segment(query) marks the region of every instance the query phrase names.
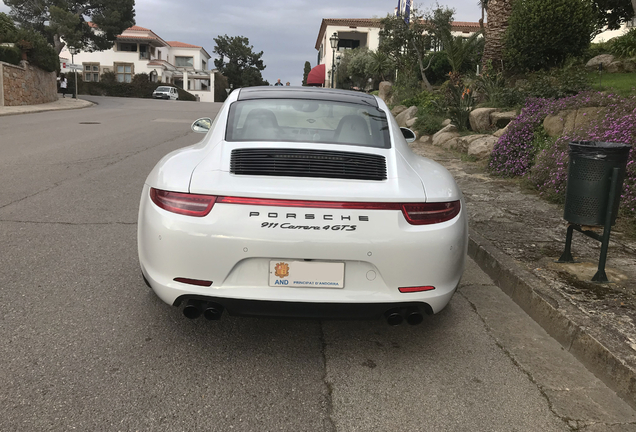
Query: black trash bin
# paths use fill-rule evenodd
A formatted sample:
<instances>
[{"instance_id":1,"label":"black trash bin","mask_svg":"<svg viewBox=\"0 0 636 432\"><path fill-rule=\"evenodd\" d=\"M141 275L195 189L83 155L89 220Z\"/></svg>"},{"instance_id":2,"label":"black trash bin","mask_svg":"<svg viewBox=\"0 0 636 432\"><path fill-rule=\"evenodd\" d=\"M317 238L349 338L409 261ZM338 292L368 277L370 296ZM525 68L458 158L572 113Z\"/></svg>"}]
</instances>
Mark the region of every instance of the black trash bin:
<instances>
[{"instance_id":1,"label":"black trash bin","mask_svg":"<svg viewBox=\"0 0 636 432\"><path fill-rule=\"evenodd\" d=\"M591 226L604 226L606 218L611 186L613 168L619 168L618 181L614 196L611 223L614 224L618 211L624 178L631 145L625 144L590 141L575 141L570 143L569 167L564 214L564 219L573 224Z\"/></svg>"}]
</instances>

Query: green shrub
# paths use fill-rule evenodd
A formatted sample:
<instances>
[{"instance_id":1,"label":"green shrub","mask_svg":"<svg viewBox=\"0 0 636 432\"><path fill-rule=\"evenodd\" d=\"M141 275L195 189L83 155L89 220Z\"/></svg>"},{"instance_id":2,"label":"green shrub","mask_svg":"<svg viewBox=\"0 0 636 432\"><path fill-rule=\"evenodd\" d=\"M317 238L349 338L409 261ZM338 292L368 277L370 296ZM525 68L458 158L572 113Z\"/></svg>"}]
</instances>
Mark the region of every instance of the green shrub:
<instances>
[{"instance_id":1,"label":"green shrub","mask_svg":"<svg viewBox=\"0 0 636 432\"><path fill-rule=\"evenodd\" d=\"M590 45L583 55L582 58L584 62L586 62L595 57L600 55L605 54L611 53L611 41L607 41L609 42L591 43Z\"/></svg>"},{"instance_id":2,"label":"green shrub","mask_svg":"<svg viewBox=\"0 0 636 432\"><path fill-rule=\"evenodd\" d=\"M427 66L429 61L431 61L429 68L425 73L430 83L434 85L440 85L448 79L449 74L452 70L451 66L448 60L448 56L442 51L431 53L432 59L428 56L424 61L424 67Z\"/></svg>"},{"instance_id":3,"label":"green shrub","mask_svg":"<svg viewBox=\"0 0 636 432\"><path fill-rule=\"evenodd\" d=\"M403 100L401 104L408 107L413 106L417 106L423 109L429 110L435 112L442 98L439 94L433 93L427 91L423 91L412 97Z\"/></svg>"},{"instance_id":4,"label":"green shrub","mask_svg":"<svg viewBox=\"0 0 636 432\"><path fill-rule=\"evenodd\" d=\"M0 61L16 65L18 65L21 59L21 50L16 47L0 47Z\"/></svg>"},{"instance_id":5,"label":"green shrub","mask_svg":"<svg viewBox=\"0 0 636 432\"><path fill-rule=\"evenodd\" d=\"M432 110L430 110L420 107L418 110L417 119L412 128L417 131L421 135L432 135L439 131L443 127L442 124L444 120L444 116L441 115Z\"/></svg>"},{"instance_id":6,"label":"green shrub","mask_svg":"<svg viewBox=\"0 0 636 432\"><path fill-rule=\"evenodd\" d=\"M49 72L59 71L59 57L54 49L40 33L32 30L15 27L12 19L4 13L0 13L0 43L14 43L16 48L7 48L3 47L0 51L0 60L14 64L18 64L22 56L22 52L27 52L27 61L31 64ZM16 54L15 50L17 50L18 58L16 62Z\"/></svg>"},{"instance_id":7,"label":"green shrub","mask_svg":"<svg viewBox=\"0 0 636 432\"><path fill-rule=\"evenodd\" d=\"M636 28L630 29L630 31L623 35L615 38L610 41L610 49L611 53L617 56L622 57L631 57L636 56Z\"/></svg>"},{"instance_id":8,"label":"green shrub","mask_svg":"<svg viewBox=\"0 0 636 432\"><path fill-rule=\"evenodd\" d=\"M416 75L410 71L401 71L391 89L391 97L394 104L399 106L405 100L413 96L414 92L421 91L421 85L417 75Z\"/></svg>"},{"instance_id":9,"label":"green shrub","mask_svg":"<svg viewBox=\"0 0 636 432\"><path fill-rule=\"evenodd\" d=\"M469 115L475 104L474 91L466 86L459 74L453 73L450 80L443 85L444 104L448 116L452 122L461 131L469 129Z\"/></svg>"},{"instance_id":10,"label":"green shrub","mask_svg":"<svg viewBox=\"0 0 636 432\"><path fill-rule=\"evenodd\" d=\"M583 55L590 45L590 37L595 29L596 19L590 2L578 0L524 0L512 2L512 11L509 21L509 26L506 32L504 58L508 69L520 71L547 69L562 65L569 56L577 57Z\"/></svg>"},{"instance_id":11,"label":"green shrub","mask_svg":"<svg viewBox=\"0 0 636 432\"><path fill-rule=\"evenodd\" d=\"M575 64L571 64L562 68L557 68L547 71L539 71L529 74L527 81L524 85L520 86L522 92L528 97L550 98L556 99L574 95L591 88L588 74L583 65Z\"/></svg>"}]
</instances>

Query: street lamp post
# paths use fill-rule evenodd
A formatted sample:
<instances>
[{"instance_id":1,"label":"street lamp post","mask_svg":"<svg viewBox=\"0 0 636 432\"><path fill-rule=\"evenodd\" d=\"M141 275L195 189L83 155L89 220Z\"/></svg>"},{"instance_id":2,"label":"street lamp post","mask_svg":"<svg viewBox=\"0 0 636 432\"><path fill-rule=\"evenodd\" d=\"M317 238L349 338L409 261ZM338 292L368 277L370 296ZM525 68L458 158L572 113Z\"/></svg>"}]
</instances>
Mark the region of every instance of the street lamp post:
<instances>
[{"instance_id":1,"label":"street lamp post","mask_svg":"<svg viewBox=\"0 0 636 432\"><path fill-rule=\"evenodd\" d=\"M79 49L69 46L68 50L71 54L72 58L71 62L74 66L74 55L79 53ZM78 86L77 79L77 68L73 67L75 75L75 87L74 98L77 99Z\"/></svg>"},{"instance_id":2,"label":"street lamp post","mask_svg":"<svg viewBox=\"0 0 636 432\"><path fill-rule=\"evenodd\" d=\"M340 53L336 56L335 62L336 60L336 74L334 78L335 86L337 89L337 80L339 73L339 68L341 60L342 57Z\"/></svg>"},{"instance_id":3,"label":"street lamp post","mask_svg":"<svg viewBox=\"0 0 636 432\"><path fill-rule=\"evenodd\" d=\"M332 51L332 65L331 84L331 88L334 88L334 84L335 64L335 50L337 49L338 43L338 36L336 32L335 31L329 39L331 45Z\"/></svg>"}]
</instances>

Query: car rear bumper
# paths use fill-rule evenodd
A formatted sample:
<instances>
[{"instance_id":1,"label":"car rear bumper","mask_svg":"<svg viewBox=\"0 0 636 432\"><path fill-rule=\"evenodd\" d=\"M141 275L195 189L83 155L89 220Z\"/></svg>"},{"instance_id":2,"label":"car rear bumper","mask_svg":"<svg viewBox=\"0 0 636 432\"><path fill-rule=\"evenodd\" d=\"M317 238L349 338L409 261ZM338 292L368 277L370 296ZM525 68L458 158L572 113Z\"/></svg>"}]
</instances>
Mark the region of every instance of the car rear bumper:
<instances>
[{"instance_id":1,"label":"car rear bumper","mask_svg":"<svg viewBox=\"0 0 636 432\"><path fill-rule=\"evenodd\" d=\"M400 211L372 210L357 210L299 209L312 213L316 219L303 221L299 210L228 204L216 204L208 216L201 218L178 215L158 208L149 198L149 188L145 185L140 206L138 236L139 258L143 273L158 296L166 303L177 305L185 298L198 298L222 304L232 313L253 315L254 310L262 309L273 301L300 311L299 304L306 304L310 310L302 316L312 316L311 310L324 312L327 316L341 309L347 311L353 305L373 311L372 316L383 313L392 305L416 303L436 314L450 301L463 273L467 246L467 226L464 208L455 219L440 224L419 226L408 225ZM344 288L300 288L269 286L270 264L271 260L307 260L345 263ZM282 222L295 227L316 224L323 227L355 225L355 231L333 230L280 229L281 223L275 228L264 227L275 211L279 215L295 214L297 222ZM197 286L175 281L175 277L211 281L211 286ZM397 288L427 285L436 289L424 292L402 293ZM253 300L263 304L252 308Z\"/></svg>"},{"instance_id":2,"label":"car rear bumper","mask_svg":"<svg viewBox=\"0 0 636 432\"><path fill-rule=\"evenodd\" d=\"M421 302L379 303L317 303L253 300L203 296L197 295L183 295L176 300L174 306L180 306L190 300L199 301L204 305L208 303L222 306L223 310L233 316L262 317L290 318L327 319L353 320L358 319L378 319L386 315L388 311L396 311L405 315L409 311L417 310L420 314L433 315L433 310L428 304Z\"/></svg>"}]
</instances>

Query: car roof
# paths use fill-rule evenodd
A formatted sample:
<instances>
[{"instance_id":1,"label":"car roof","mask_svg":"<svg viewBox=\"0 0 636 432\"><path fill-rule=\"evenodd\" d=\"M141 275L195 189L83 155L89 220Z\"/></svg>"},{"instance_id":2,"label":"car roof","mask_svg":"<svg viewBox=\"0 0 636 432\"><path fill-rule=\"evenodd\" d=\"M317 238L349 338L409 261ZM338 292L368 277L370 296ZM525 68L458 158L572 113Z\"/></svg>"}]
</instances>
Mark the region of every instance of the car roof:
<instances>
[{"instance_id":1,"label":"car roof","mask_svg":"<svg viewBox=\"0 0 636 432\"><path fill-rule=\"evenodd\" d=\"M317 100L322 100L338 102L347 102L374 106L379 107L376 98L372 95L360 92L344 90L315 87L269 87L264 86L258 87L241 88L237 100L272 99L294 99Z\"/></svg>"}]
</instances>

